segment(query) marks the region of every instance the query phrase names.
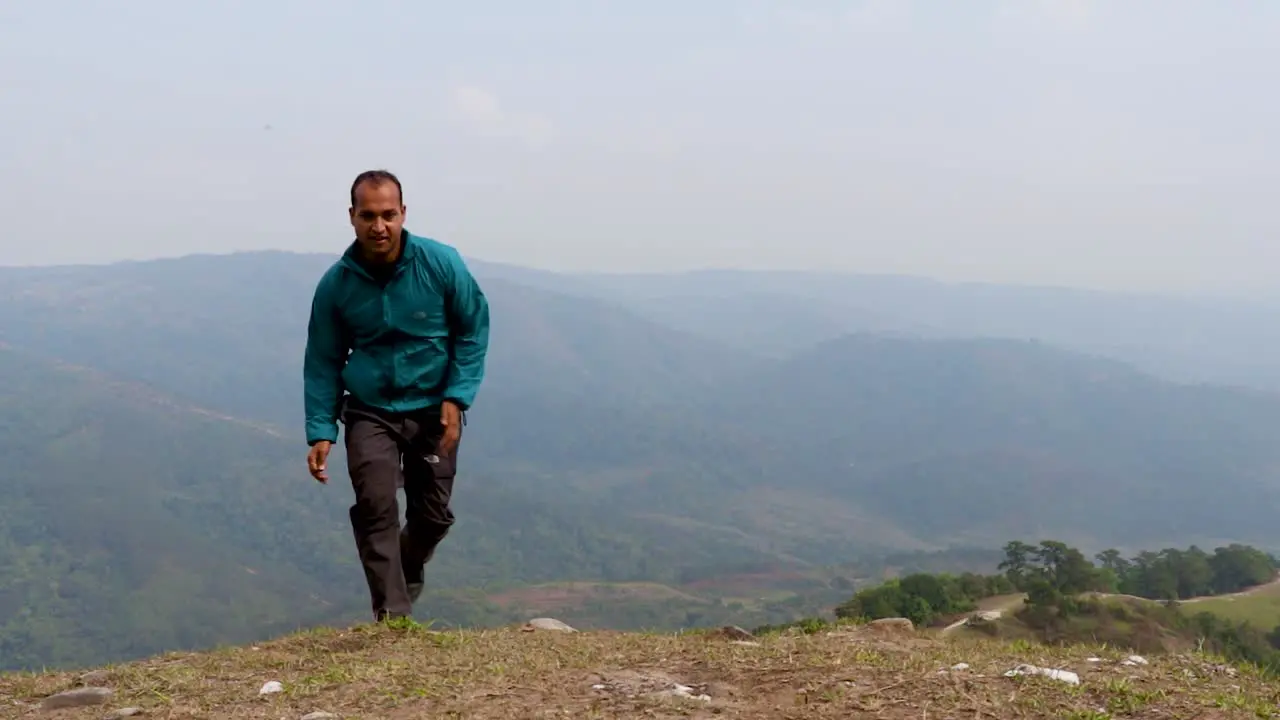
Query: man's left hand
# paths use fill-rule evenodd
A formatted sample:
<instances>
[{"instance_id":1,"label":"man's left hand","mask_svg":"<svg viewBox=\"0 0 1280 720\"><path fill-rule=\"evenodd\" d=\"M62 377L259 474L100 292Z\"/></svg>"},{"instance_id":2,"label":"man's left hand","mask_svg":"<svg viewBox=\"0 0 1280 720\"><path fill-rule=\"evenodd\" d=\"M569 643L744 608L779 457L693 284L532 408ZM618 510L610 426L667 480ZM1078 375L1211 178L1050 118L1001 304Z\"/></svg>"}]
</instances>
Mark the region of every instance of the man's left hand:
<instances>
[{"instance_id":1,"label":"man's left hand","mask_svg":"<svg viewBox=\"0 0 1280 720\"><path fill-rule=\"evenodd\" d=\"M442 432L437 452L441 455L447 457L451 456L459 443L461 431L461 409L455 402L447 400L442 403L441 412L441 418Z\"/></svg>"}]
</instances>

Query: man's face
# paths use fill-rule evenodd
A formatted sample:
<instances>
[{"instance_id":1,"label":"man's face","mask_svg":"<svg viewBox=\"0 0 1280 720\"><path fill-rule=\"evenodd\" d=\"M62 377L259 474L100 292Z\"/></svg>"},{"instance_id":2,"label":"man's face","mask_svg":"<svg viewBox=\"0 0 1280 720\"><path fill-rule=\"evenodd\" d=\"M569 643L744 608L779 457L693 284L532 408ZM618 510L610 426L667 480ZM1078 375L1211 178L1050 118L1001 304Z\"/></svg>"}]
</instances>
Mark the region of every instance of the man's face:
<instances>
[{"instance_id":1,"label":"man's face","mask_svg":"<svg viewBox=\"0 0 1280 720\"><path fill-rule=\"evenodd\" d=\"M359 246L367 258L374 261L388 262L398 257L405 216L405 209L396 185L392 182L371 183L365 181L355 191L356 204L350 210L350 216Z\"/></svg>"}]
</instances>

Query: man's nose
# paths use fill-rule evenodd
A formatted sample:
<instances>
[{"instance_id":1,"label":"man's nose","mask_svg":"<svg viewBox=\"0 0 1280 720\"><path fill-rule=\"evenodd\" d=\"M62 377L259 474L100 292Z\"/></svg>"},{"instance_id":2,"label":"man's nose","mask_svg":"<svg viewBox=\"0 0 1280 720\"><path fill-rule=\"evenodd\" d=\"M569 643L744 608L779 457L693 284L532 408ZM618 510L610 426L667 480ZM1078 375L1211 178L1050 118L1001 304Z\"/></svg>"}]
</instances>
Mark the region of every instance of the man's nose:
<instances>
[{"instance_id":1,"label":"man's nose","mask_svg":"<svg viewBox=\"0 0 1280 720\"><path fill-rule=\"evenodd\" d=\"M381 218L376 218L372 226L372 230L377 233L382 233L386 230L386 225L385 221Z\"/></svg>"}]
</instances>

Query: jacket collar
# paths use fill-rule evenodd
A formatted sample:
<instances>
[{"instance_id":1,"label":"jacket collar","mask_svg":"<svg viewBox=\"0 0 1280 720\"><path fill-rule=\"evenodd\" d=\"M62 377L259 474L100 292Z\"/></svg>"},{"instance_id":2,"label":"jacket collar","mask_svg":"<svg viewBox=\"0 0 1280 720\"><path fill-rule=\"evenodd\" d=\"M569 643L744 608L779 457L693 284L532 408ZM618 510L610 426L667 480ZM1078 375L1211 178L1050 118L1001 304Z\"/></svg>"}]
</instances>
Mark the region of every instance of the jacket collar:
<instances>
[{"instance_id":1,"label":"jacket collar","mask_svg":"<svg viewBox=\"0 0 1280 720\"><path fill-rule=\"evenodd\" d=\"M394 273L398 274L405 267L416 258L421 251L420 243L417 237L407 230L402 229L401 239L402 249L400 257L395 264ZM342 263L350 269L369 279L374 279L359 261L359 250L357 242L353 240L344 252L341 258Z\"/></svg>"}]
</instances>

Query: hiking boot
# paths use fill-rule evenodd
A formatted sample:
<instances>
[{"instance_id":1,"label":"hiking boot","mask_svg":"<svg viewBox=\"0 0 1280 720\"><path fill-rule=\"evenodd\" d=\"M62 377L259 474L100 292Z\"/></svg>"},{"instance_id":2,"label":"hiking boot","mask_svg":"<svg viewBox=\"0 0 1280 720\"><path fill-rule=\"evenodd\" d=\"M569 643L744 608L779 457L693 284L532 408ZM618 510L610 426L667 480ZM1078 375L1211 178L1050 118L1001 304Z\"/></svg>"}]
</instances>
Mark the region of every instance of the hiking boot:
<instances>
[{"instance_id":1,"label":"hiking boot","mask_svg":"<svg viewBox=\"0 0 1280 720\"><path fill-rule=\"evenodd\" d=\"M424 586L425 561L416 567L409 567L413 562L409 560L410 554L410 541L407 527L401 529L399 539L402 564L402 570L406 583L406 587L411 605L416 603L423 592Z\"/></svg>"},{"instance_id":2,"label":"hiking boot","mask_svg":"<svg viewBox=\"0 0 1280 720\"><path fill-rule=\"evenodd\" d=\"M404 572L409 600L411 604L416 604L424 589L424 580L425 568L420 566L414 570L405 570Z\"/></svg>"}]
</instances>

